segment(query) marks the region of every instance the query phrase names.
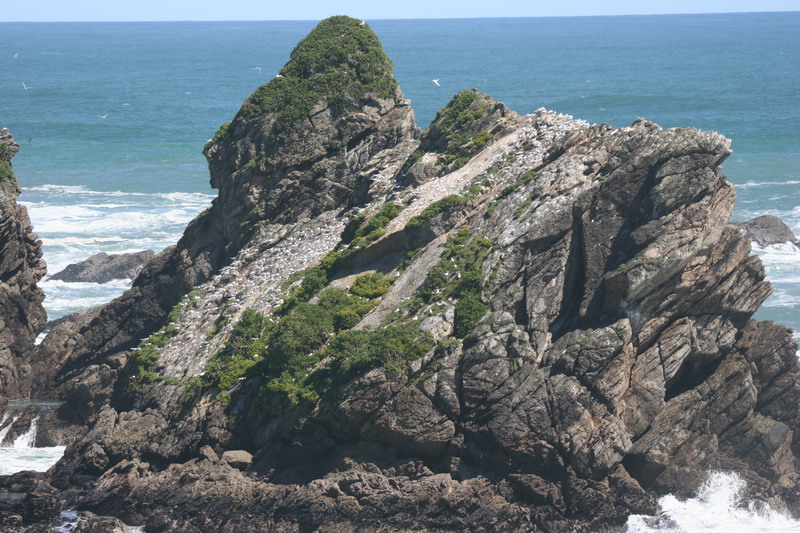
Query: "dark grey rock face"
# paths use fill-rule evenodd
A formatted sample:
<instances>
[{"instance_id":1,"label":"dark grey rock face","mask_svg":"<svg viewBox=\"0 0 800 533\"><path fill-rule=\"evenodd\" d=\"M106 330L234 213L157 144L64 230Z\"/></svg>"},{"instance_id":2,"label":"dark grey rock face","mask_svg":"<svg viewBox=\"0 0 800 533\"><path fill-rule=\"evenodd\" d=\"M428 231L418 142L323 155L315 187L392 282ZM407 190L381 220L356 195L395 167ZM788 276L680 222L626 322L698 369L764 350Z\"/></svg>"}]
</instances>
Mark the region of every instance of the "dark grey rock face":
<instances>
[{"instance_id":1,"label":"dark grey rock face","mask_svg":"<svg viewBox=\"0 0 800 533\"><path fill-rule=\"evenodd\" d=\"M748 480L753 495L800 514L800 370L790 330L749 319L772 290L744 232L728 223L734 200L733 188L718 172L731 142L717 133L686 129L665 130L642 119L622 129L591 125L543 110L521 119L492 103L483 111L511 122L478 151L457 162L386 198L372 194L413 166L414 130L411 112L397 94L383 105L363 101L359 109L326 108L287 133L274 127L280 115L246 116L206 148L220 199L188 228L180 244L150 262L127 295L86 317L55 327L38 351L42 361L62 360L54 379L39 386L67 401L60 414L87 427L53 472L55 486L82 489L78 507L160 531L432 530L617 531L631 513L654 513L657 495L694 492L708 468L734 469ZM351 309L325 323L324 299L354 297L360 274L391 279L361 314ZM361 194L373 201L360 218L370 238L336 220ZM484 128L477 112L457 128L429 138L472 139ZM167 316L165 291L196 288ZM400 331L417 340L398 349ZM349 136L353 123L368 124L359 135ZM307 289L305 300L283 305ZM325 284L343 292L320 294ZM297 308L308 314L290 323ZM352 239L333 247L350 230Z\"/></svg>"},{"instance_id":2,"label":"dark grey rock face","mask_svg":"<svg viewBox=\"0 0 800 533\"><path fill-rule=\"evenodd\" d=\"M18 205L15 200L21 191L12 170L11 160L20 148L6 128L0 131L0 396L15 398L26 395L31 371L22 355L33 346L34 340L46 323L46 314L42 304L45 293L35 285L46 273L46 266L42 258L41 243L35 235L25 207Z\"/></svg>"},{"instance_id":3,"label":"dark grey rock face","mask_svg":"<svg viewBox=\"0 0 800 533\"><path fill-rule=\"evenodd\" d=\"M749 238L760 246L764 246L776 244L780 244L788 242L798 244L798 240L791 230L780 218L769 215L764 215L742 223L733 223L746 231Z\"/></svg>"},{"instance_id":4,"label":"dark grey rock face","mask_svg":"<svg viewBox=\"0 0 800 533\"><path fill-rule=\"evenodd\" d=\"M59 272L51 275L49 279L71 282L105 283L112 280L123 279L134 279L148 261L154 257L155 253L151 250L126 254L108 254L101 252L77 263L69 265Z\"/></svg>"}]
</instances>

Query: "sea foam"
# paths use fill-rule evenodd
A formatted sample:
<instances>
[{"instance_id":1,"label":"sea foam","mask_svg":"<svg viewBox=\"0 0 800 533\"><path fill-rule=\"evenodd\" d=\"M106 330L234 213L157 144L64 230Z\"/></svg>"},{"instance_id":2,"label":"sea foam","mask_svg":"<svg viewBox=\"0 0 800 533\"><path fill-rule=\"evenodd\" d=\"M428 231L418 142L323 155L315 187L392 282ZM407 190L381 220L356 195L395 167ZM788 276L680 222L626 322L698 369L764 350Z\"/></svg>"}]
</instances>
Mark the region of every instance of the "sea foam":
<instances>
[{"instance_id":1,"label":"sea foam","mask_svg":"<svg viewBox=\"0 0 800 533\"><path fill-rule=\"evenodd\" d=\"M769 505L763 502L744 499L745 483L736 473L712 471L698 491L696 498L681 500L670 494L659 499L660 510L655 516L631 515L621 533L719 533L800 532L800 522L772 509Z\"/></svg>"}]
</instances>

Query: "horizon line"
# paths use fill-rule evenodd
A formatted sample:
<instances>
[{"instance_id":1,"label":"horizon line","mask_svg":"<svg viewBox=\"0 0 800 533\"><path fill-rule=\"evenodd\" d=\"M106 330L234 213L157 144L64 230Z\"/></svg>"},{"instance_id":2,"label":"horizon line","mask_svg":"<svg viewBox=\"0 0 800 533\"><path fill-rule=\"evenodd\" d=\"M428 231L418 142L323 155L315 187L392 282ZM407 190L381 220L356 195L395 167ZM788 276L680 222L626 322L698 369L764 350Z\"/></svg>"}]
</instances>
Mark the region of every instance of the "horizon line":
<instances>
[{"instance_id":1,"label":"horizon line","mask_svg":"<svg viewBox=\"0 0 800 533\"><path fill-rule=\"evenodd\" d=\"M767 11L733 11L678 13L637 13L615 14L574 15L502 16L447 17L410 17L388 18L371 18L364 19L373 21L426 20L484 20L576 18L645 17L672 16L690 16L758 14L781 14L800 13L800 10L769 10ZM64 23L159 23L182 22L313 22L323 20L329 16L321 19L313 18L281 19L185 19L151 20L144 19L136 20L16 20L0 21L0 24L17 23L43 24Z\"/></svg>"}]
</instances>

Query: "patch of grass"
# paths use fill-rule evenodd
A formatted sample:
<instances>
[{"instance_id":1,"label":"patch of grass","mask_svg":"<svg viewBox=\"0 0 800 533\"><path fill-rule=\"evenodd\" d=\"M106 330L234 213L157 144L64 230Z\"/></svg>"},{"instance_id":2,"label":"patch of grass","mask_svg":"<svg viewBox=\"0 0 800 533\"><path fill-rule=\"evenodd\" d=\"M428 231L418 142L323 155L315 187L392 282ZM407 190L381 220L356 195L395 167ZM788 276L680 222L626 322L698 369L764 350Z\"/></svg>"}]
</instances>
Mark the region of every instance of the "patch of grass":
<instances>
[{"instance_id":1,"label":"patch of grass","mask_svg":"<svg viewBox=\"0 0 800 533\"><path fill-rule=\"evenodd\" d=\"M231 397L230 391L240 379L245 377L254 366L263 360L267 341L273 328L273 324L268 318L252 309L246 309L240 319L232 329L229 337L222 349L209 359L204 368L203 373L191 382L183 398L184 405L188 404L205 391L217 389L216 401L225 405L230 401Z\"/></svg>"},{"instance_id":2,"label":"patch of grass","mask_svg":"<svg viewBox=\"0 0 800 533\"><path fill-rule=\"evenodd\" d=\"M11 165L6 161L0 159L0 181L12 181L13 177L13 171Z\"/></svg>"},{"instance_id":3,"label":"patch of grass","mask_svg":"<svg viewBox=\"0 0 800 533\"><path fill-rule=\"evenodd\" d=\"M222 124L217 131L212 139L206 144L206 149L220 140L226 140L230 137L232 121L229 121Z\"/></svg>"},{"instance_id":4,"label":"patch of grass","mask_svg":"<svg viewBox=\"0 0 800 533\"><path fill-rule=\"evenodd\" d=\"M330 365L307 376L304 382L315 388L320 396L331 395L342 386L373 369L382 366L392 371L407 372L411 362L422 357L435 347L435 342L429 333L420 331L414 324L405 323L389 326L374 330L352 330L343 332L335 337L320 355L331 361Z\"/></svg>"}]
</instances>

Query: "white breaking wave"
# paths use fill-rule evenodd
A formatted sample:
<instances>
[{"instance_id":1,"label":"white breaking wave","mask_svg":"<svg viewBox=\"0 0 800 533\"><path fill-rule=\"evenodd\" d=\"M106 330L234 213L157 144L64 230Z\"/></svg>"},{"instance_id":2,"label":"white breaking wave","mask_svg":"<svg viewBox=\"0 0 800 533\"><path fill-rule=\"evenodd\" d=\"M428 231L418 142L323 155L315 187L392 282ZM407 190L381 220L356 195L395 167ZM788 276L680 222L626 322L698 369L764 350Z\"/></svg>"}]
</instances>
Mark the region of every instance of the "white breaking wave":
<instances>
[{"instance_id":1,"label":"white breaking wave","mask_svg":"<svg viewBox=\"0 0 800 533\"><path fill-rule=\"evenodd\" d=\"M23 434L18 436L14 441L13 448L19 449L20 448L30 448L34 447L38 425L39 415L37 415L31 422L28 430Z\"/></svg>"},{"instance_id":2,"label":"white breaking wave","mask_svg":"<svg viewBox=\"0 0 800 533\"><path fill-rule=\"evenodd\" d=\"M800 181L795 180L781 181L772 181L758 182L750 180L742 184L735 184L735 187L744 189L745 188L762 187L771 186L792 185L796 185L800 184Z\"/></svg>"},{"instance_id":3,"label":"white breaking wave","mask_svg":"<svg viewBox=\"0 0 800 533\"><path fill-rule=\"evenodd\" d=\"M8 475L24 470L45 471L57 462L63 455L65 450L65 446L57 446L55 447L24 448L0 447L0 475Z\"/></svg>"},{"instance_id":4,"label":"white breaking wave","mask_svg":"<svg viewBox=\"0 0 800 533\"><path fill-rule=\"evenodd\" d=\"M655 516L631 515L621 533L787 533L800 531L800 522L772 509L764 502L742 500L746 484L737 474L729 472L710 472L708 478L698 491L697 497L684 500L668 495L658 499L660 510Z\"/></svg>"},{"instance_id":5,"label":"white breaking wave","mask_svg":"<svg viewBox=\"0 0 800 533\"><path fill-rule=\"evenodd\" d=\"M2 427L0 430L0 442L1 444L13 424L13 420L4 427L1 426L8 420L9 416L9 412L7 410L3 415L2 419L0 419L0 427Z\"/></svg>"}]
</instances>

